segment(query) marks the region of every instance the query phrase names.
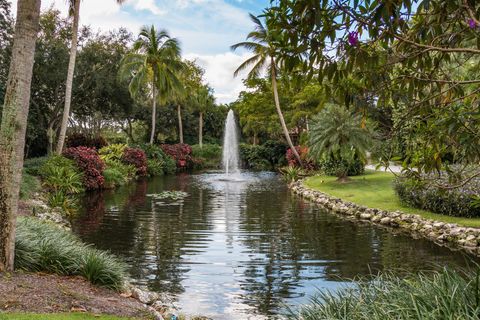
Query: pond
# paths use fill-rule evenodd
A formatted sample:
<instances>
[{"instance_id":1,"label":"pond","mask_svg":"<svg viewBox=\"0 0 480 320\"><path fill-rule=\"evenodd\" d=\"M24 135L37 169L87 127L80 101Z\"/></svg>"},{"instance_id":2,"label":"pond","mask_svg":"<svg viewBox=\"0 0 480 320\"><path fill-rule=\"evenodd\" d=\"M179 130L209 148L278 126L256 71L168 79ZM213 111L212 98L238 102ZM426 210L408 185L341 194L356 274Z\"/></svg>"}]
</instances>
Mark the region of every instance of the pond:
<instances>
[{"instance_id":1,"label":"pond","mask_svg":"<svg viewBox=\"0 0 480 320\"><path fill-rule=\"evenodd\" d=\"M200 174L184 174L144 180L115 190L89 194L84 200L81 212L74 222L74 230L86 242L119 255L129 264L129 271L137 285L171 295L184 314L211 316L215 319L261 319L284 313L286 306L294 307L306 302L318 290L334 290L349 283L349 279L359 276L367 276L379 270L400 270L404 272L427 270L448 264L460 267L466 264L466 256L422 239L416 240L404 235L397 235L380 228L343 219L325 211L290 193L285 183L274 173L243 173L240 181L225 181L220 173L211 172ZM167 193L163 191L182 191L182 193Z\"/></svg>"}]
</instances>

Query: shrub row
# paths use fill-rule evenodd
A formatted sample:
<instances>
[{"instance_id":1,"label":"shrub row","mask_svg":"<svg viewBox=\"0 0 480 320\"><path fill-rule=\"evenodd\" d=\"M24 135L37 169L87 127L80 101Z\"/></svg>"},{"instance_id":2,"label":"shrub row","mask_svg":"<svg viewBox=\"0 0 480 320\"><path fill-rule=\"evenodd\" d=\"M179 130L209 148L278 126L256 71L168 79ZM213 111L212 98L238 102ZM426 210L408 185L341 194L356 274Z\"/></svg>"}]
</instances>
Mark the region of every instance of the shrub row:
<instances>
[{"instance_id":1,"label":"shrub row","mask_svg":"<svg viewBox=\"0 0 480 320\"><path fill-rule=\"evenodd\" d=\"M266 141L263 145L258 145L240 144L240 156L245 167L250 169L259 170L271 170L286 165L286 160L287 146L283 143L275 141Z\"/></svg>"},{"instance_id":2,"label":"shrub row","mask_svg":"<svg viewBox=\"0 0 480 320\"><path fill-rule=\"evenodd\" d=\"M480 183L477 181L472 181L468 184L460 188L450 189L441 188L432 182L412 178L400 177L394 183L394 188L396 193L402 202L410 206L438 213L452 216L471 217L480 217L480 207L473 205L474 197L480 195Z\"/></svg>"}]
</instances>

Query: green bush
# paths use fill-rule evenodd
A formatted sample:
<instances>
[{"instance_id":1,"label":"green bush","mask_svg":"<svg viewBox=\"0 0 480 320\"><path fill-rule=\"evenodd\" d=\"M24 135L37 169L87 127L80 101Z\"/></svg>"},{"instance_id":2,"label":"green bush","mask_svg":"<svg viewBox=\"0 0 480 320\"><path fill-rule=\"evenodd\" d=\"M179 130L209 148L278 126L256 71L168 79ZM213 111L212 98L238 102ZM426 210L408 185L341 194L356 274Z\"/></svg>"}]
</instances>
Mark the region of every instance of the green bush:
<instances>
[{"instance_id":1,"label":"green bush","mask_svg":"<svg viewBox=\"0 0 480 320\"><path fill-rule=\"evenodd\" d=\"M365 165L363 161L356 157L352 160L342 159L336 159L332 157L330 157L320 160L318 164L320 169L327 175L334 176L341 176L345 171L347 176L355 176L360 175L364 173L364 167Z\"/></svg>"},{"instance_id":2,"label":"green bush","mask_svg":"<svg viewBox=\"0 0 480 320\"><path fill-rule=\"evenodd\" d=\"M353 286L346 287L334 293L327 291L321 291L313 298L309 304L296 311L291 311L289 318L306 320L321 319L338 320L342 319L369 320L399 320L422 319L428 320L447 319L478 319L480 310L479 289L479 271L456 272L452 270L444 269L432 274L422 273L404 278L390 274L382 274L373 281L361 280Z\"/></svg>"},{"instance_id":3,"label":"green bush","mask_svg":"<svg viewBox=\"0 0 480 320\"><path fill-rule=\"evenodd\" d=\"M212 144L203 144L203 146L197 145L192 145L192 154L193 158L198 159L201 163L202 168L217 168L221 165L222 157L222 148L220 145Z\"/></svg>"},{"instance_id":4,"label":"green bush","mask_svg":"<svg viewBox=\"0 0 480 320\"><path fill-rule=\"evenodd\" d=\"M156 176L160 176L164 174L164 170L165 164L163 161L156 159L147 159L147 172L150 177Z\"/></svg>"},{"instance_id":5,"label":"green bush","mask_svg":"<svg viewBox=\"0 0 480 320\"><path fill-rule=\"evenodd\" d=\"M24 160L24 169L27 174L31 175L36 176L40 175L40 169L49 158L50 157L35 157L37 158L32 158Z\"/></svg>"},{"instance_id":6,"label":"green bush","mask_svg":"<svg viewBox=\"0 0 480 320\"><path fill-rule=\"evenodd\" d=\"M146 144L139 144L134 147L144 150L147 157L147 170L149 175L152 176L160 175L159 172L159 166L161 162L162 168L163 174L174 174L177 168L175 160L171 157L166 154L160 147L156 145ZM155 160L155 162L150 162L150 165L155 166L149 169L148 160Z\"/></svg>"},{"instance_id":7,"label":"green bush","mask_svg":"<svg viewBox=\"0 0 480 320\"><path fill-rule=\"evenodd\" d=\"M103 161L116 160L121 160L125 150L128 146L125 144L111 144L109 145L104 147L100 149L98 153L99 153L100 157Z\"/></svg>"},{"instance_id":8,"label":"green bush","mask_svg":"<svg viewBox=\"0 0 480 320\"><path fill-rule=\"evenodd\" d=\"M480 206L475 206L475 197L480 195L480 188L479 183L475 180L459 188L453 189L443 189L439 187L432 182L428 182L424 180L420 180L413 178L402 177L394 181L394 188L401 201L409 206L451 216L472 217L480 217Z\"/></svg>"},{"instance_id":9,"label":"green bush","mask_svg":"<svg viewBox=\"0 0 480 320\"><path fill-rule=\"evenodd\" d=\"M39 171L42 181L43 186L49 191L54 192L62 192L66 195L71 194L76 194L84 191L83 182L83 175L75 165L74 161L58 155L53 155L43 165Z\"/></svg>"},{"instance_id":10,"label":"green bush","mask_svg":"<svg viewBox=\"0 0 480 320\"><path fill-rule=\"evenodd\" d=\"M15 267L22 270L34 272L47 272L62 275L79 275L85 277L92 283L114 289L121 289L124 283L126 275L124 264L111 254L95 249L90 246L84 244L75 236L70 232L50 223L41 221L34 218L23 218L18 220L17 225L15 260Z\"/></svg>"},{"instance_id":11,"label":"green bush","mask_svg":"<svg viewBox=\"0 0 480 320\"><path fill-rule=\"evenodd\" d=\"M245 144L241 143L240 146L240 156L245 166L250 169L257 170L270 170L274 169L272 165L265 155L267 151L265 147L261 145L255 145Z\"/></svg>"},{"instance_id":12,"label":"green bush","mask_svg":"<svg viewBox=\"0 0 480 320\"><path fill-rule=\"evenodd\" d=\"M292 183L299 180L305 174L303 170L301 168L292 166L288 166L280 169L280 171L283 175L284 180L288 183Z\"/></svg>"},{"instance_id":13,"label":"green bush","mask_svg":"<svg viewBox=\"0 0 480 320\"><path fill-rule=\"evenodd\" d=\"M111 168L107 167L103 172L103 175L105 180L104 184L104 188L110 189L111 188L115 188L116 186L120 186L124 184L128 181L127 177L124 176L121 171L120 171L116 168Z\"/></svg>"},{"instance_id":14,"label":"green bush","mask_svg":"<svg viewBox=\"0 0 480 320\"><path fill-rule=\"evenodd\" d=\"M37 177L34 176L29 174L28 174L25 169L22 175L22 179L20 189L20 198L23 199L27 199L31 197L33 193L34 193L40 190L40 182Z\"/></svg>"}]
</instances>

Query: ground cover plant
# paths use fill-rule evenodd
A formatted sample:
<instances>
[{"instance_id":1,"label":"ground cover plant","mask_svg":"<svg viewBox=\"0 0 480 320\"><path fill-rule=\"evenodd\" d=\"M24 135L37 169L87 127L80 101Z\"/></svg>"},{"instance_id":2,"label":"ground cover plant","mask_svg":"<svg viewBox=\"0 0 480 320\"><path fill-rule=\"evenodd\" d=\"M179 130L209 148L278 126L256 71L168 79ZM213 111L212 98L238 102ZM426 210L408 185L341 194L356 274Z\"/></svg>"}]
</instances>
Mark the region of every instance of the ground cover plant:
<instances>
[{"instance_id":1,"label":"ground cover plant","mask_svg":"<svg viewBox=\"0 0 480 320\"><path fill-rule=\"evenodd\" d=\"M300 308L298 312L293 311L288 318L305 320L322 319L391 320L424 319L458 319L471 320L479 318L480 308L479 296L480 292L479 271L455 271L446 268L433 273L423 273L401 277L386 272L372 280L359 280L351 286L341 289L337 292L320 291L306 306Z\"/></svg>"},{"instance_id":2,"label":"ground cover plant","mask_svg":"<svg viewBox=\"0 0 480 320\"><path fill-rule=\"evenodd\" d=\"M83 243L69 231L63 229L53 224L33 218L25 218L18 219L17 228L15 259L15 269L35 272L39 271L64 275L79 275L84 277L92 283L116 290L120 290L125 283L126 277L125 265L117 258L111 254L94 248Z\"/></svg>"}]
</instances>

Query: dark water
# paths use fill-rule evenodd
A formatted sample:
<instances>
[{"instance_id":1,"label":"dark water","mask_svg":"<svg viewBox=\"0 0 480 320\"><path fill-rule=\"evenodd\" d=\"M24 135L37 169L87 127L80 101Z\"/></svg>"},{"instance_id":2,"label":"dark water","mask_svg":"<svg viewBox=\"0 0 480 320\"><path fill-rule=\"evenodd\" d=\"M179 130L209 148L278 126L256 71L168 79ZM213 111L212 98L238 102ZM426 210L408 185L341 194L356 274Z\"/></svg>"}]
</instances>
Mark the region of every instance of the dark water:
<instances>
[{"instance_id":1,"label":"dark water","mask_svg":"<svg viewBox=\"0 0 480 320\"><path fill-rule=\"evenodd\" d=\"M401 269L405 272L432 269L432 264L462 266L467 262L464 256L424 240L415 240L407 236L391 234L385 230L344 220L326 212L291 194L279 177L271 173L243 174L244 181L229 182L221 181L221 174L210 174L168 176L139 182L117 190L89 195L84 202L84 210L75 223L75 230L85 241L118 254L128 262L132 276L138 284L160 292L171 293L184 313L208 315L216 319L259 319L283 313L285 305L294 306L306 302L316 290L335 289L348 283L348 279L367 275L379 270ZM155 199L152 195L166 190L180 190L189 194L185 199Z\"/></svg>"}]
</instances>

